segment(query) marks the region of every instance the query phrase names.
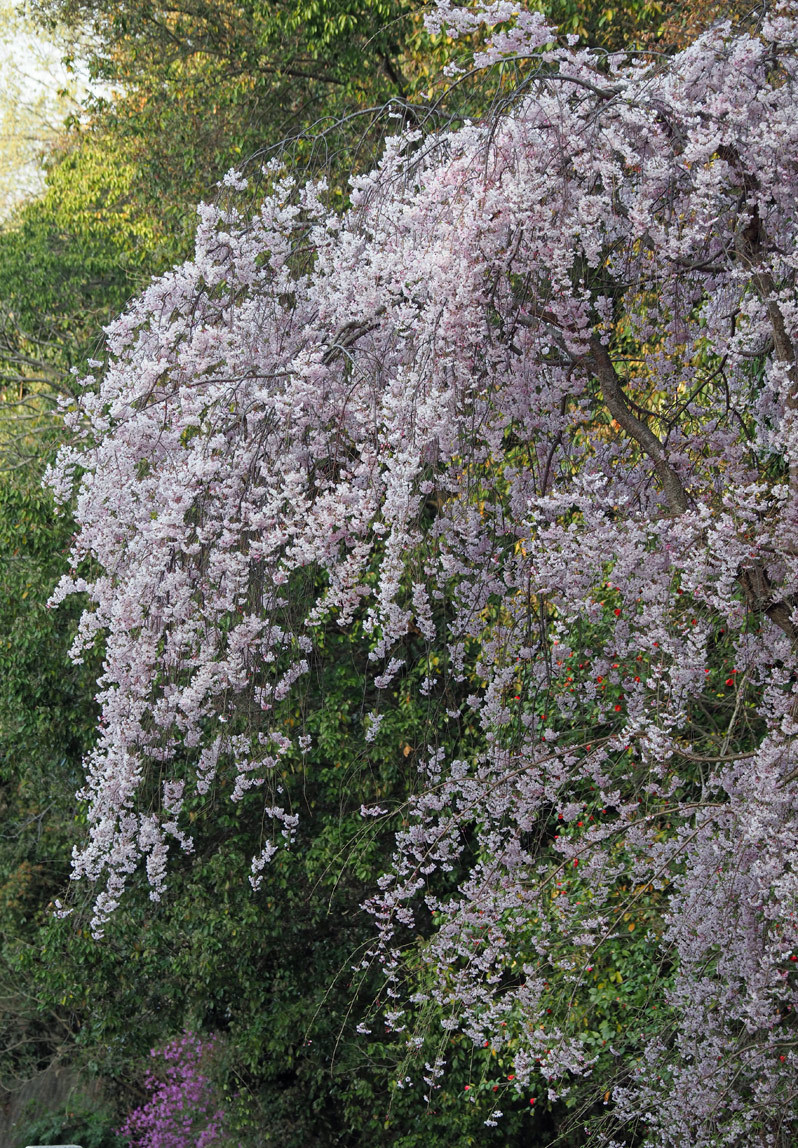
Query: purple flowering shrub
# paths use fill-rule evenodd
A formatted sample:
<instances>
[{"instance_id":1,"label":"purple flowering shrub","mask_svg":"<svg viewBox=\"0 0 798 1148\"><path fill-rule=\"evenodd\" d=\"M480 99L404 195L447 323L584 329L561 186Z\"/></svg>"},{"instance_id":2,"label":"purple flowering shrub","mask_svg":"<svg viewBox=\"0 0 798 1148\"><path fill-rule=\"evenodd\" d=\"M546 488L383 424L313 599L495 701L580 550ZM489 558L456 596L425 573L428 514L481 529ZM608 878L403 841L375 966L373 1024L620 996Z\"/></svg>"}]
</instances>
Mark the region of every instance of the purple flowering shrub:
<instances>
[{"instance_id":1,"label":"purple flowering shrub","mask_svg":"<svg viewBox=\"0 0 798 1148\"><path fill-rule=\"evenodd\" d=\"M209 1077L202 1072L202 1065L214 1047L214 1037L202 1040L190 1031L161 1048L151 1050L150 1056L163 1063L159 1071L147 1073L145 1084L150 1096L147 1102L130 1113L119 1131L129 1139L131 1148L209 1148L220 1143L225 1113L218 1103L217 1091Z\"/></svg>"}]
</instances>

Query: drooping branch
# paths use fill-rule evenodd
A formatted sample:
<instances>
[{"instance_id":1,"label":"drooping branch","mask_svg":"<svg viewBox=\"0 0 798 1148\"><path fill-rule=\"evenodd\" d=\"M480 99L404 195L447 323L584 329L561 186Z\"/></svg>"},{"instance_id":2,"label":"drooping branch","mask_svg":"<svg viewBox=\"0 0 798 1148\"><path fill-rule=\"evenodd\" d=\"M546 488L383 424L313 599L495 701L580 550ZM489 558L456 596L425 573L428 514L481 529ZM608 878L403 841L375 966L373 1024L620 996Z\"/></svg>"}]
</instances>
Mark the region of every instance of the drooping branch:
<instances>
[{"instance_id":1,"label":"drooping branch","mask_svg":"<svg viewBox=\"0 0 798 1148\"><path fill-rule=\"evenodd\" d=\"M688 507L688 497L680 478L668 461L665 449L659 439L644 422L633 413L628 404L615 368L607 350L598 337L594 336L591 341L590 364L601 386L603 398L613 418L628 435L635 440L652 461L656 472L662 484L672 514L677 515L684 513Z\"/></svg>"},{"instance_id":2,"label":"drooping branch","mask_svg":"<svg viewBox=\"0 0 798 1148\"><path fill-rule=\"evenodd\" d=\"M750 567L739 570L739 580L744 592L748 607L755 613L765 614L794 644L798 644L798 630L791 619L796 602L790 599L774 599L770 580L762 564L757 562Z\"/></svg>"}]
</instances>

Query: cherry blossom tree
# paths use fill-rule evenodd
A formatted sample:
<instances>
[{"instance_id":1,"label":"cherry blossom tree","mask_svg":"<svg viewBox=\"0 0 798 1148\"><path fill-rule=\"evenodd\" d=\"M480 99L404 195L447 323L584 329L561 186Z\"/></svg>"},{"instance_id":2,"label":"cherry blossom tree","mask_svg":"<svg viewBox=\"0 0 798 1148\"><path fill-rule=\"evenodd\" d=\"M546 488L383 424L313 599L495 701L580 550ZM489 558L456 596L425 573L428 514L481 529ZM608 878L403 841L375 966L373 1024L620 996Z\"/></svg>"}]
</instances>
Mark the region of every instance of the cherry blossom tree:
<instances>
[{"instance_id":1,"label":"cherry blossom tree","mask_svg":"<svg viewBox=\"0 0 798 1148\"><path fill-rule=\"evenodd\" d=\"M508 1071L473 1088L527 1090L536 1098L603 1096L590 1115L591 1143L786 1146L798 1128L797 868L798 408L796 250L798 12L792 3L771 7L743 32L721 23L671 60L602 55L560 44L539 16L504 2L461 9L439 0L428 26L456 37L490 27L469 69L520 68L521 84L496 115L430 134L416 126L388 140L379 166L352 181L350 209L343 217L325 207L323 184L297 186L285 172L267 167L268 192L253 215L243 173L229 175L224 202L200 208L195 259L154 282L108 330L107 355L66 420L75 433L49 477L59 497L77 499L73 567L52 598L88 594L74 658L103 636L102 719L86 771L90 837L75 853L74 875L98 884L94 929L99 933L141 861L156 899L163 892L170 844L190 850L184 800L225 784L235 802L261 787L273 832L252 864L256 888L271 855L294 838L298 817L281 798L280 761L306 749L279 720L280 703L307 675L323 627L366 628L377 699L361 735L373 740L393 687L410 673L408 633L424 641L422 692L438 705L439 728L421 757L419 793L401 813L394 858L369 904L380 933L368 958L385 968L389 1026L408 1041L409 1074L440 1088L447 1034L462 1032ZM596 1033L589 1012L609 974L618 988Z\"/></svg>"}]
</instances>

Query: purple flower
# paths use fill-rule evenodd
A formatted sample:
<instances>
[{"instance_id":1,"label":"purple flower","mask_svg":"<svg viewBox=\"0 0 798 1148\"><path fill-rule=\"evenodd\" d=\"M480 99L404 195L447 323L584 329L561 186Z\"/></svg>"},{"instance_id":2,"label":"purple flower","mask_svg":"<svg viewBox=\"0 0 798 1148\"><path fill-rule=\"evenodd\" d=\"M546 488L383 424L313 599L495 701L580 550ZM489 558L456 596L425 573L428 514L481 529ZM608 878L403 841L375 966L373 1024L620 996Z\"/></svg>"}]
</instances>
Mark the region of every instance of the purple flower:
<instances>
[{"instance_id":1,"label":"purple flower","mask_svg":"<svg viewBox=\"0 0 798 1148\"><path fill-rule=\"evenodd\" d=\"M204 1041L190 1032L185 1033L160 1049L152 1049L150 1055L165 1065L159 1073L147 1073L144 1083L151 1097L145 1104L131 1112L119 1130L119 1134L128 1138L132 1148L209 1148L220 1141L225 1113L218 1103L217 1091L210 1079L201 1072L201 1065L214 1047L214 1037Z\"/></svg>"}]
</instances>

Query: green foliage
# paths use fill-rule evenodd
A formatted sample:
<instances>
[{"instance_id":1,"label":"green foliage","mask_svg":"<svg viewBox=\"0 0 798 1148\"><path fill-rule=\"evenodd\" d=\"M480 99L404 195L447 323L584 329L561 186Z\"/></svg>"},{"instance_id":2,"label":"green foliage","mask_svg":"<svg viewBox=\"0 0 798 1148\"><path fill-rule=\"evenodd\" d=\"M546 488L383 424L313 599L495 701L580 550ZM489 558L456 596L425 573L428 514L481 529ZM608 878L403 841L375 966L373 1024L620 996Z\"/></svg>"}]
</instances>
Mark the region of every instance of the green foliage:
<instances>
[{"instance_id":1,"label":"green foliage","mask_svg":"<svg viewBox=\"0 0 798 1148\"><path fill-rule=\"evenodd\" d=\"M615 50L648 44L654 41L669 9L676 6L672 0L620 0L616 3L605 0L541 0L536 6L565 34L575 34L588 44Z\"/></svg>"},{"instance_id":2,"label":"green foliage","mask_svg":"<svg viewBox=\"0 0 798 1148\"><path fill-rule=\"evenodd\" d=\"M7 939L13 922L37 917L45 890L57 889L63 880L69 838L73 830L74 791L80 776L79 763L92 735L95 718L92 681L98 666L69 667L66 657L76 623L77 610L52 611L45 605L55 577L64 564L62 554L72 529L69 520L55 517L50 497L21 479L0 481L0 782L3 806L3 849L0 858L0 923Z\"/></svg>"},{"instance_id":3,"label":"green foliage","mask_svg":"<svg viewBox=\"0 0 798 1148\"><path fill-rule=\"evenodd\" d=\"M114 86L115 96L94 102L93 129L122 147L142 175L135 196L173 231L181 235L197 201L215 195L215 182L231 167L255 153L304 132L320 119L329 121L353 110L411 93L403 68L403 45L414 26L404 18L411 7L403 0L300 0L284 5L228 0L161 6L134 0L125 0L108 13L104 4L88 0L41 0L37 7L39 18L54 26L57 22L76 29L91 25L95 49L89 64L96 76Z\"/></svg>"},{"instance_id":4,"label":"green foliage","mask_svg":"<svg viewBox=\"0 0 798 1148\"><path fill-rule=\"evenodd\" d=\"M115 1148L120 1142L115 1132L115 1119L113 1107L109 1102L94 1095L85 1094L76 1089L64 1104L52 1110L42 1112L38 1104L30 1102L21 1117L15 1121L13 1129L14 1141L7 1148L22 1148L29 1144L71 1143L80 1144L82 1148Z\"/></svg>"},{"instance_id":5,"label":"green foliage","mask_svg":"<svg viewBox=\"0 0 798 1148\"><path fill-rule=\"evenodd\" d=\"M0 233L0 315L5 321L0 332L0 361L6 359L8 381L27 392L45 377L59 380L73 363L79 363L98 340L102 325L120 309L145 276L175 253L160 227L135 195L140 172L110 139L79 138L51 158L46 189L42 197L25 206Z\"/></svg>"},{"instance_id":6,"label":"green foliage","mask_svg":"<svg viewBox=\"0 0 798 1148\"><path fill-rule=\"evenodd\" d=\"M45 604L54 581L65 565L62 553L72 532L69 520L55 517L51 499L22 475L0 479L0 822L0 1029L5 1035L0 1047L0 1087L16 1087L17 1082L46 1067L71 1027L61 1011L48 1017L40 1012L38 1000L20 964L29 953L38 929L49 917L48 904L63 890L69 867L70 840L78 830L74 794L81 781L80 761L89 743L96 718L92 699L98 664L70 668L66 657L76 624L76 610L50 611Z\"/></svg>"}]
</instances>

